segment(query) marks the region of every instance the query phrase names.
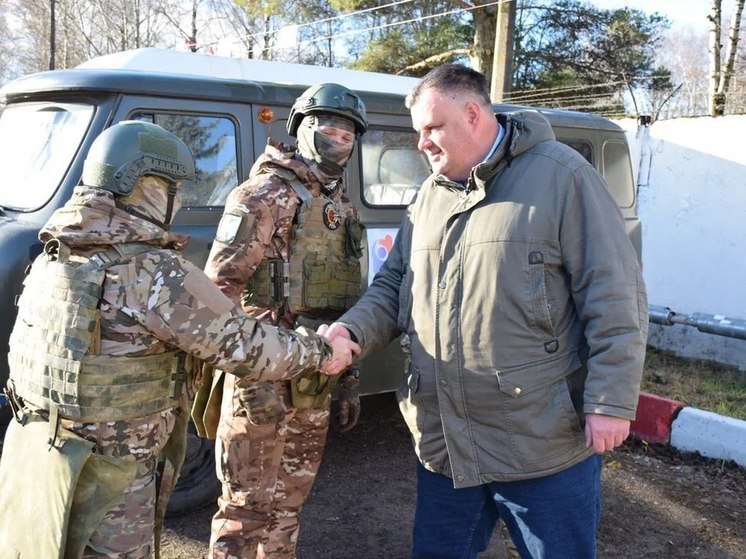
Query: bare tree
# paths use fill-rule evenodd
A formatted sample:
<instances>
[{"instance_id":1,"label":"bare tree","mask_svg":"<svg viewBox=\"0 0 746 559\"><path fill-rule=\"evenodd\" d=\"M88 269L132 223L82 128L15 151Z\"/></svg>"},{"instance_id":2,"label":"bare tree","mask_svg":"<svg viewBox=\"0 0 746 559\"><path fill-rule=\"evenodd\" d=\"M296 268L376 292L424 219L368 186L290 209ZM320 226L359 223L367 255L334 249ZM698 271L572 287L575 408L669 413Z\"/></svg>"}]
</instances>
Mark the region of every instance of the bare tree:
<instances>
[{"instance_id":1,"label":"bare tree","mask_svg":"<svg viewBox=\"0 0 746 559\"><path fill-rule=\"evenodd\" d=\"M49 67L53 49L55 68L70 68L94 56L135 48L151 46L171 47L179 42L179 33L174 23L177 14L189 14L182 5L184 0L134 0L126 2L119 0L55 0L55 36L53 48L50 33L50 15L51 2L47 0L6 0L7 12L17 24L18 34L12 59L24 73L43 70Z\"/></svg>"},{"instance_id":2,"label":"bare tree","mask_svg":"<svg viewBox=\"0 0 746 559\"><path fill-rule=\"evenodd\" d=\"M679 84L680 88L677 93L662 110L661 118L668 118L682 116L705 115L708 111L708 105L707 34L703 31L698 31L692 28L686 30L670 31L665 35L662 47L658 52L656 62L659 66L667 68L671 71L671 79L673 83Z\"/></svg>"},{"instance_id":3,"label":"bare tree","mask_svg":"<svg viewBox=\"0 0 746 559\"><path fill-rule=\"evenodd\" d=\"M203 52L209 54L213 54L215 41L212 31L216 17L212 9L213 5L206 0L183 0L175 2L165 2L155 7L155 11L169 22L172 29L191 52ZM222 34L218 25L217 31Z\"/></svg>"},{"instance_id":4,"label":"bare tree","mask_svg":"<svg viewBox=\"0 0 746 559\"><path fill-rule=\"evenodd\" d=\"M19 30L16 39L13 59L22 73L28 73L48 69L50 56L50 31L49 27L50 17L50 5L48 1L32 0L9 0L8 5L8 14L13 17Z\"/></svg>"},{"instance_id":5,"label":"bare tree","mask_svg":"<svg viewBox=\"0 0 746 559\"><path fill-rule=\"evenodd\" d=\"M213 9L220 19L232 27L237 40L244 47L246 58L273 59L279 31L298 9L298 3L294 0L212 0Z\"/></svg>"},{"instance_id":6,"label":"bare tree","mask_svg":"<svg viewBox=\"0 0 746 559\"><path fill-rule=\"evenodd\" d=\"M727 49L724 64L722 58L722 0L711 0L710 14L708 18L710 22L709 34L710 76L709 96L710 100L710 115L715 116L722 116L725 112L726 99L734 72L740 32L740 23L745 0L736 0L733 16L729 28Z\"/></svg>"},{"instance_id":7,"label":"bare tree","mask_svg":"<svg viewBox=\"0 0 746 559\"><path fill-rule=\"evenodd\" d=\"M15 73L15 69L12 62L13 59L12 54L15 40L8 24L7 17L8 12L7 7L8 2L5 0L0 0L0 86L13 77Z\"/></svg>"}]
</instances>

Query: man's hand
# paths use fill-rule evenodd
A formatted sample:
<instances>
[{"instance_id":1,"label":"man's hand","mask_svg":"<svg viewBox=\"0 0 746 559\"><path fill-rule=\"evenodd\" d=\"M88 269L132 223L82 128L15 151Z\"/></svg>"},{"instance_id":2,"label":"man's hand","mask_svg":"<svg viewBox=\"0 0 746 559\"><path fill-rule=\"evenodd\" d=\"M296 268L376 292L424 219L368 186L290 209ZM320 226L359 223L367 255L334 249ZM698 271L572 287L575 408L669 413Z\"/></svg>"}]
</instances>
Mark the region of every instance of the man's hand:
<instances>
[{"instance_id":1,"label":"man's hand","mask_svg":"<svg viewBox=\"0 0 746 559\"><path fill-rule=\"evenodd\" d=\"M347 340L351 340L352 338L350 333L348 329L342 325L338 323L334 323L330 325L323 324L319 327L316 334L322 335L330 341L338 337L341 337Z\"/></svg>"},{"instance_id":2,"label":"man's hand","mask_svg":"<svg viewBox=\"0 0 746 559\"><path fill-rule=\"evenodd\" d=\"M602 454L606 451L609 451L620 445L628 437L630 430L630 421L622 418L599 414L591 413L586 414L585 439L586 447L593 447L597 454Z\"/></svg>"},{"instance_id":3,"label":"man's hand","mask_svg":"<svg viewBox=\"0 0 746 559\"><path fill-rule=\"evenodd\" d=\"M322 364L321 371L330 375L335 375L350 367L354 355L358 355L362 352L359 345L351 340L350 333L343 327L335 324L330 327L326 325L322 325L318 328L317 333L326 337L333 350L333 357ZM342 330L346 335L341 332Z\"/></svg>"}]
</instances>

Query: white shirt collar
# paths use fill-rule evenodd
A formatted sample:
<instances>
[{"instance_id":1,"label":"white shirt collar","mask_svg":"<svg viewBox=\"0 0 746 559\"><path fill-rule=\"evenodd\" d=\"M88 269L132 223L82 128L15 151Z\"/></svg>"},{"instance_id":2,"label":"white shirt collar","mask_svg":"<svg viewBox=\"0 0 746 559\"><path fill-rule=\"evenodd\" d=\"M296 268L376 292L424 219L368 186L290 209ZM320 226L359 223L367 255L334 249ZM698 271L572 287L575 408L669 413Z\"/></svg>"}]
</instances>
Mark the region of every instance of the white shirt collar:
<instances>
[{"instance_id":1,"label":"white shirt collar","mask_svg":"<svg viewBox=\"0 0 746 559\"><path fill-rule=\"evenodd\" d=\"M488 160L492 157L496 150L498 146L504 137L505 135L505 130L498 122L498 133L492 146L490 150L485 158L482 162L484 162Z\"/></svg>"}]
</instances>

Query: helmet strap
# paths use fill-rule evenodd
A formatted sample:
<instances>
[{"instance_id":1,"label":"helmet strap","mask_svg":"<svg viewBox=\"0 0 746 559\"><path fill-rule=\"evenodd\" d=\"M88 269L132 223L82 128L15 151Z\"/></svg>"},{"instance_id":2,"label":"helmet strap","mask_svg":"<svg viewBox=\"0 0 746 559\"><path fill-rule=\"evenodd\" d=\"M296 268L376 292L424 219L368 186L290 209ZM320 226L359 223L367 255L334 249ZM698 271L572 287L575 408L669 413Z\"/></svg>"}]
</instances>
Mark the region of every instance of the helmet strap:
<instances>
[{"instance_id":1,"label":"helmet strap","mask_svg":"<svg viewBox=\"0 0 746 559\"><path fill-rule=\"evenodd\" d=\"M169 230L173 212L175 198L178 191L176 183L170 183L167 190L168 198L165 219L162 225L163 229L167 231Z\"/></svg>"},{"instance_id":2,"label":"helmet strap","mask_svg":"<svg viewBox=\"0 0 746 559\"><path fill-rule=\"evenodd\" d=\"M129 214L152 223L162 228L167 229L164 224L145 214L138 211L132 207L122 202L120 197L116 196L115 199L115 203L116 207L124 211Z\"/></svg>"}]
</instances>

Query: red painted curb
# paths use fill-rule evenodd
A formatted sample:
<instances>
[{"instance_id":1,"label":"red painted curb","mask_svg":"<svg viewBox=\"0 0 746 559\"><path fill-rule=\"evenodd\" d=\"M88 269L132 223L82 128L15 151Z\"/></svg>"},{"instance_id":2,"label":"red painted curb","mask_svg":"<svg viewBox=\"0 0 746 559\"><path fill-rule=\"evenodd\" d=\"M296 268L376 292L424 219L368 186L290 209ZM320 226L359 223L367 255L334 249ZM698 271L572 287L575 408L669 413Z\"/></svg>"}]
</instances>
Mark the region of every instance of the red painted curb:
<instances>
[{"instance_id":1,"label":"red painted curb","mask_svg":"<svg viewBox=\"0 0 746 559\"><path fill-rule=\"evenodd\" d=\"M636 418L631 424L630 431L635 437L649 442L660 443L669 443L672 423L682 408L687 406L682 402L661 397L645 392L641 392L639 397Z\"/></svg>"}]
</instances>

